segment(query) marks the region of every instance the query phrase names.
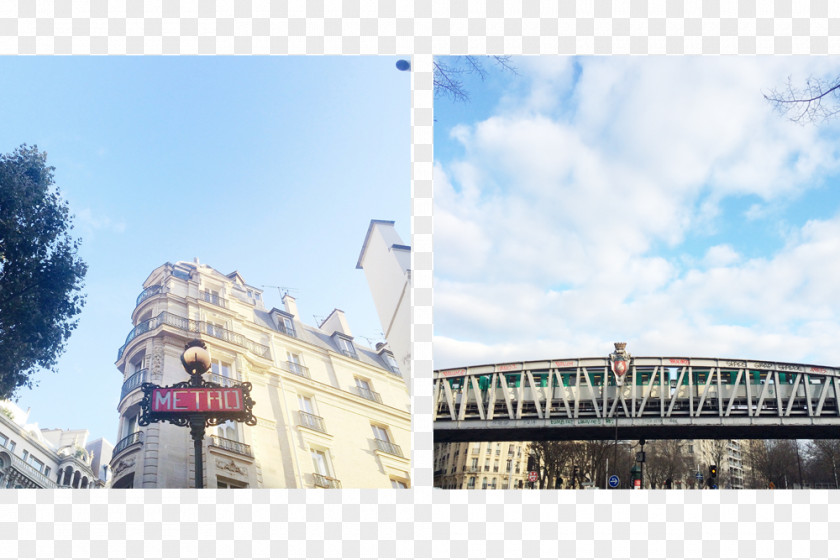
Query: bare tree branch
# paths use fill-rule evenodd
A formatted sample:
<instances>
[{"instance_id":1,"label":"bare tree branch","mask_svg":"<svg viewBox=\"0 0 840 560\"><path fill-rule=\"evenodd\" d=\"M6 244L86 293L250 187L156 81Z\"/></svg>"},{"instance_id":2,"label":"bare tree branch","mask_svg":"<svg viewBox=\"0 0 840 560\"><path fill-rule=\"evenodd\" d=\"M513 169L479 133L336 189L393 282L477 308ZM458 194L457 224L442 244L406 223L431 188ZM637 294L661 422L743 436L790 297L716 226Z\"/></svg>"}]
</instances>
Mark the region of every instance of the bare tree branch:
<instances>
[{"instance_id":1,"label":"bare tree branch","mask_svg":"<svg viewBox=\"0 0 840 560\"><path fill-rule=\"evenodd\" d=\"M504 70L517 74L516 70L510 63L510 56L500 56L481 57L473 56L438 58L433 61L433 82L435 97L445 96L459 102L467 102L470 98L469 92L459 77L466 75L477 75L483 82L488 72L483 58L488 58Z\"/></svg>"},{"instance_id":2,"label":"bare tree branch","mask_svg":"<svg viewBox=\"0 0 840 560\"><path fill-rule=\"evenodd\" d=\"M840 114L840 75L830 80L812 77L808 79L803 87L794 86L789 77L782 90L774 89L762 95L781 115L787 115L790 121L802 124L820 122L830 119Z\"/></svg>"}]
</instances>

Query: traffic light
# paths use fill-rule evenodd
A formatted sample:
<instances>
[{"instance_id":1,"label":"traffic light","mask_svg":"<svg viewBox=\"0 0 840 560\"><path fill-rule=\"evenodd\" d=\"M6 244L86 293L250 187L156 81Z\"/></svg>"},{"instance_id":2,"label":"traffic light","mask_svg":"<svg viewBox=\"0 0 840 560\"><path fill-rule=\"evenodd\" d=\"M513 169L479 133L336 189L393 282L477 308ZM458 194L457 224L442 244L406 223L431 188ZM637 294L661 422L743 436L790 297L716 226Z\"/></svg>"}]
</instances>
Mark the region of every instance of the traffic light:
<instances>
[{"instance_id":1,"label":"traffic light","mask_svg":"<svg viewBox=\"0 0 840 560\"><path fill-rule=\"evenodd\" d=\"M709 474L711 478L713 478L717 477L717 466L715 465L710 465L709 468Z\"/></svg>"}]
</instances>

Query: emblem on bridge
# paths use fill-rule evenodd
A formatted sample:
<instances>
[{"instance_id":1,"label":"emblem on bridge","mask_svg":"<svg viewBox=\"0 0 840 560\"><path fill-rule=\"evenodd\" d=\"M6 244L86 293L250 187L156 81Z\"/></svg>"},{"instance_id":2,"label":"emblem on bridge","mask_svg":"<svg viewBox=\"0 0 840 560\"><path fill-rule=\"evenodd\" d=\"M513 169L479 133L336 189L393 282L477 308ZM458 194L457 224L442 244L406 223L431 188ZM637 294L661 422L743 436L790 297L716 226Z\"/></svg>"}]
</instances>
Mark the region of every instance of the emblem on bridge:
<instances>
[{"instance_id":1,"label":"emblem on bridge","mask_svg":"<svg viewBox=\"0 0 840 560\"><path fill-rule=\"evenodd\" d=\"M629 370L631 357L626 351L626 343L622 342L615 342L615 351L609 355L610 367L616 379L616 385L621 386L623 385L624 377Z\"/></svg>"}]
</instances>

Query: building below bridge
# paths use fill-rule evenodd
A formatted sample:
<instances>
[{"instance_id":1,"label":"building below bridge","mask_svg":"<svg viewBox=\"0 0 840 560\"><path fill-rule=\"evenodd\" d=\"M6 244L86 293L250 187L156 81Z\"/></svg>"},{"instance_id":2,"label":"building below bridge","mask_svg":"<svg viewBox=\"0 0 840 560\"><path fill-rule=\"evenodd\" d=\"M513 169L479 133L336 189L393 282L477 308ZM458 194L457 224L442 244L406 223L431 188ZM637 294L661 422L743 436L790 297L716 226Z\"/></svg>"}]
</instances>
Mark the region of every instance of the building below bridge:
<instances>
[{"instance_id":1,"label":"building below bridge","mask_svg":"<svg viewBox=\"0 0 840 560\"><path fill-rule=\"evenodd\" d=\"M383 343L372 349L356 344L343 312L336 308L318 327L303 323L294 297L283 296L283 309L265 309L261 290L246 283L238 272L224 274L198 261L167 263L154 270L145 281L131 316L133 327L118 352L116 365L124 381L119 401L119 436L111 462L115 488L186 488L194 486L194 448L189 428L166 423L139 426L143 382L166 386L188 380L180 359L186 342L198 338L206 343L213 363L204 380L224 385L251 382L256 426L233 421L207 428L202 449L204 488L385 488L410 486L410 405L407 387L389 347Z\"/></svg>"},{"instance_id":2,"label":"building below bridge","mask_svg":"<svg viewBox=\"0 0 840 560\"><path fill-rule=\"evenodd\" d=\"M35 423L29 423L29 411L25 412L10 401L0 401L0 488L28 489L33 488L60 488L93 489L105 487L109 476L105 466L109 458L110 444L103 438L87 444L89 432L83 429L75 430L42 429Z\"/></svg>"},{"instance_id":3,"label":"building below bridge","mask_svg":"<svg viewBox=\"0 0 840 560\"><path fill-rule=\"evenodd\" d=\"M434 487L448 489L515 489L524 487L528 478L527 468L529 452L529 444L521 442L459 442L435 444L434 455Z\"/></svg>"}]
</instances>

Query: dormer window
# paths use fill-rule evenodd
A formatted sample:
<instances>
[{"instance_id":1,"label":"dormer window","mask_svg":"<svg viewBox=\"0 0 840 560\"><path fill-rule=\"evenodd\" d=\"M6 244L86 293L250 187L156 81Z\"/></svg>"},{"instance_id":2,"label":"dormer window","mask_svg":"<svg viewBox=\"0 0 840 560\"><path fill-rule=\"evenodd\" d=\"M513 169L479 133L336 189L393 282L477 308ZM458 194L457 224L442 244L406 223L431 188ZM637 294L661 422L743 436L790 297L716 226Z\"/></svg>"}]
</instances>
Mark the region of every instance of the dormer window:
<instances>
[{"instance_id":1,"label":"dormer window","mask_svg":"<svg viewBox=\"0 0 840 560\"><path fill-rule=\"evenodd\" d=\"M292 337L296 337L296 333L292 316L278 310L275 310L275 316L278 330L282 333Z\"/></svg>"},{"instance_id":2,"label":"dormer window","mask_svg":"<svg viewBox=\"0 0 840 560\"><path fill-rule=\"evenodd\" d=\"M340 352L346 356L353 358L358 359L358 357L352 340L339 336L337 332L334 336L335 341L338 347Z\"/></svg>"}]
</instances>

